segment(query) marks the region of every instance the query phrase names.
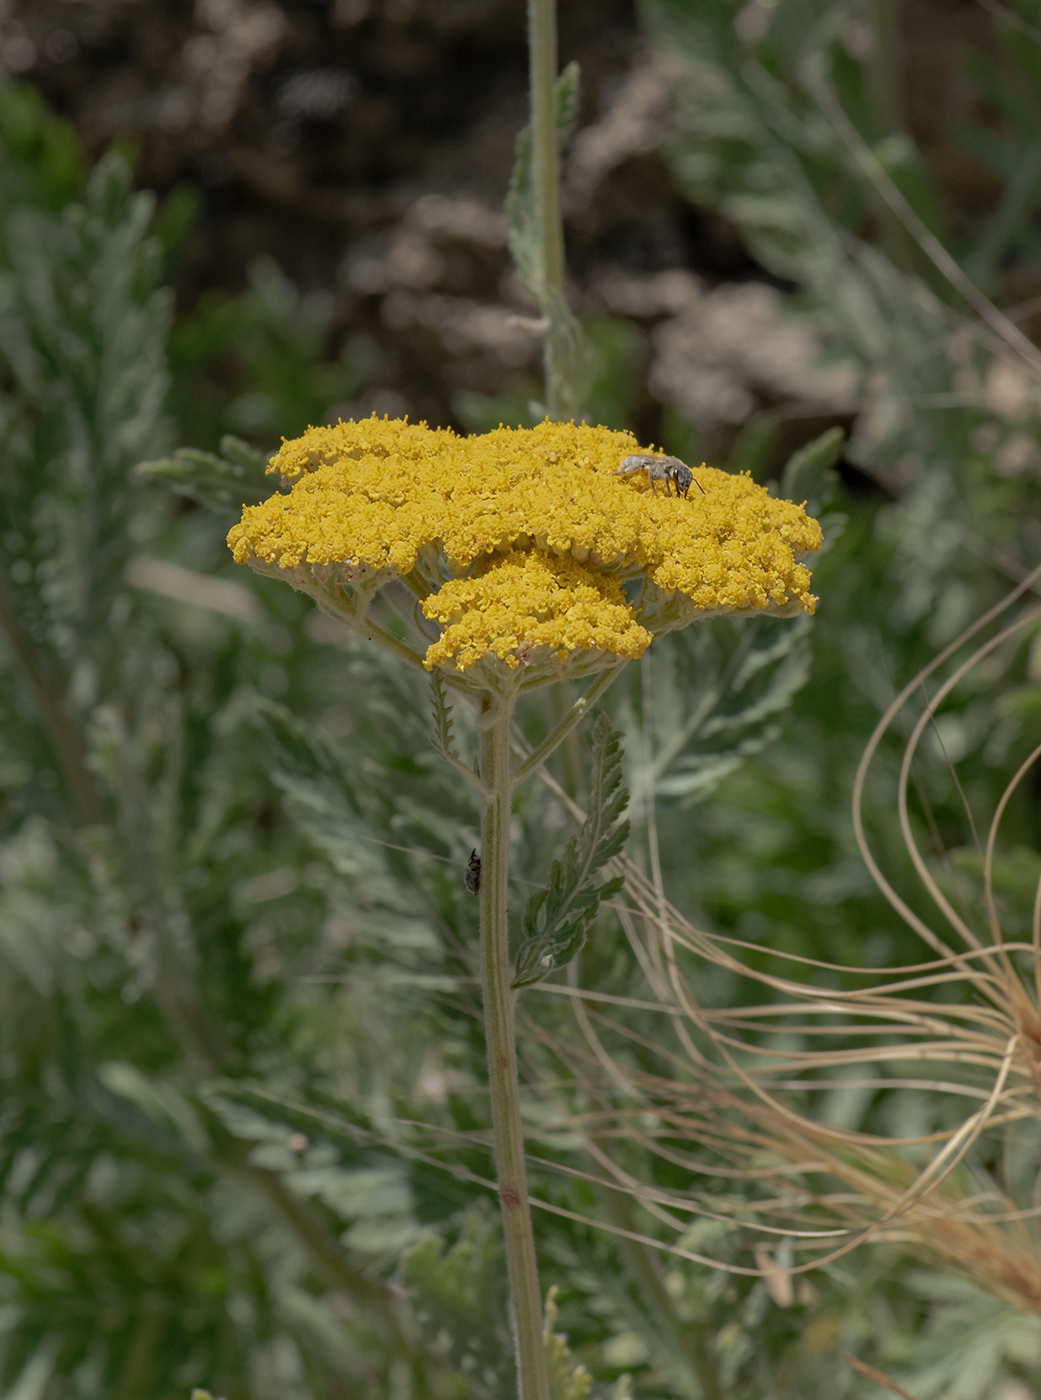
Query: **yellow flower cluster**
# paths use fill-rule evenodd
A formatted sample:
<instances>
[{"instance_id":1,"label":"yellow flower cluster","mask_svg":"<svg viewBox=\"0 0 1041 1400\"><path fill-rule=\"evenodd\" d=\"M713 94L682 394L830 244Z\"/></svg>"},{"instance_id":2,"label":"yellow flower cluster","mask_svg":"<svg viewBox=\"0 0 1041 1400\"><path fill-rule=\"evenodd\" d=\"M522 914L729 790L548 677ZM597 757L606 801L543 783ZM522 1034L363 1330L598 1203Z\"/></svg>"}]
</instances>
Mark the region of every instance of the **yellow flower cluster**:
<instances>
[{"instance_id":1,"label":"yellow flower cluster","mask_svg":"<svg viewBox=\"0 0 1041 1400\"><path fill-rule=\"evenodd\" d=\"M347 619L360 617L379 586L399 575L425 600L424 613L444 629L427 653L426 663L466 671L491 656L508 667L560 666L565 658L602 665L642 653L652 636L700 617L724 612L790 614L814 609L809 572L798 559L820 547L820 527L799 505L773 498L748 477L701 466L686 499L656 490L644 474L617 476L621 459L642 450L631 434L587 425L549 423L461 438L450 431L375 417L316 429L285 443L269 467L289 490L245 511L227 539L237 561L286 579Z\"/></svg>"},{"instance_id":2,"label":"yellow flower cluster","mask_svg":"<svg viewBox=\"0 0 1041 1400\"><path fill-rule=\"evenodd\" d=\"M611 660L638 658L650 643L652 635L638 623L618 581L599 575L568 557L559 558L535 551L510 554L500 561L481 565L477 577L450 581L423 602L424 615L445 628L440 639L427 650L427 665L442 665L464 670L492 654L513 670L553 652L561 661L576 653L597 653Z\"/></svg>"}]
</instances>

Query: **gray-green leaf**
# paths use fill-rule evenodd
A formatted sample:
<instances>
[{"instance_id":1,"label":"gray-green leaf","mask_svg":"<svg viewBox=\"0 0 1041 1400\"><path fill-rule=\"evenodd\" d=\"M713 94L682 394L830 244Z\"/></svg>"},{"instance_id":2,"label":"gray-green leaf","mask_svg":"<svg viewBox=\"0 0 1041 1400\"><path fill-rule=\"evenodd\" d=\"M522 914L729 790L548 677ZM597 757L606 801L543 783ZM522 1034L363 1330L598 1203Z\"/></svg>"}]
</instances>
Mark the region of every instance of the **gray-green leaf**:
<instances>
[{"instance_id":1,"label":"gray-green leaf","mask_svg":"<svg viewBox=\"0 0 1041 1400\"><path fill-rule=\"evenodd\" d=\"M845 435L841 427L833 427L791 456L784 469L781 490L782 497L798 502L805 501L808 513L816 517L833 500L840 479L834 468L842 453Z\"/></svg>"},{"instance_id":2,"label":"gray-green leaf","mask_svg":"<svg viewBox=\"0 0 1041 1400\"><path fill-rule=\"evenodd\" d=\"M221 440L221 455L190 448L179 448L172 457L139 463L137 470L139 475L164 479L176 493L194 498L207 509L215 513L226 513L243 505L257 503L272 493L264 477L268 457L232 435L225 435Z\"/></svg>"},{"instance_id":3,"label":"gray-green leaf","mask_svg":"<svg viewBox=\"0 0 1041 1400\"><path fill-rule=\"evenodd\" d=\"M453 714L451 705L447 701L444 684L441 676L436 668L430 673L430 683L434 724L433 746L438 753L448 761L459 763L462 762L455 748Z\"/></svg>"},{"instance_id":4,"label":"gray-green leaf","mask_svg":"<svg viewBox=\"0 0 1041 1400\"><path fill-rule=\"evenodd\" d=\"M629 822L620 819L629 797L622 781L620 737L605 714L600 716L594 728L592 773L586 818L577 836L569 839L561 861L553 861L548 886L535 892L529 899L523 917L523 940L518 950L513 985L518 988L537 982L557 968L567 965L580 949L602 903L618 894L624 883L621 876L596 884L596 876L623 848L629 833Z\"/></svg>"}]
</instances>

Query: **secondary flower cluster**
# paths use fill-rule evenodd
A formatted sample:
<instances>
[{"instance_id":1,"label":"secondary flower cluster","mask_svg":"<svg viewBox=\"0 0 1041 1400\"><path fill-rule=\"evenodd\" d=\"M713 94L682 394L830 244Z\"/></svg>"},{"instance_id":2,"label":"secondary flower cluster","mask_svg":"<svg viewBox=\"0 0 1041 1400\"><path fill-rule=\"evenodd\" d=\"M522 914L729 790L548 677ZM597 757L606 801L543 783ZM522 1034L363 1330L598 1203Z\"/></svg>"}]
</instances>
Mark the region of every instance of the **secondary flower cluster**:
<instances>
[{"instance_id":1,"label":"secondary flower cluster","mask_svg":"<svg viewBox=\"0 0 1041 1400\"><path fill-rule=\"evenodd\" d=\"M380 586L400 576L423 601L423 614L442 629L427 651L425 664L463 672L525 668L530 680L587 672L643 653L653 636L701 617L723 613L791 615L814 608L809 572L799 559L820 547L820 527L799 505L773 498L748 477L701 466L687 498L657 492L643 475L616 476L621 459L642 450L633 435L600 427L545 422L532 429L502 429L466 438L421 424L374 418L310 430L284 445L268 467L289 490L245 511L227 537L237 562L285 579L349 622L358 622Z\"/></svg>"}]
</instances>

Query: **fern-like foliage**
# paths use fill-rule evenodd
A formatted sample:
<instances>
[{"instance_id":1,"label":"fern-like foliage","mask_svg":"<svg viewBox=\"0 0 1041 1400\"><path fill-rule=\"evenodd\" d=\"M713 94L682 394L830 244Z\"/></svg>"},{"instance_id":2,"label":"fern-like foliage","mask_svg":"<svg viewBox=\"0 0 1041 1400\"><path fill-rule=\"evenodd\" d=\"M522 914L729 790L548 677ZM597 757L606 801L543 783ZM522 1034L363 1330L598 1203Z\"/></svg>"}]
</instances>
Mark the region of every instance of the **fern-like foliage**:
<instances>
[{"instance_id":1,"label":"fern-like foliage","mask_svg":"<svg viewBox=\"0 0 1041 1400\"><path fill-rule=\"evenodd\" d=\"M585 1365L574 1360L567 1335L555 1330L559 1313L557 1302L558 1285L554 1284L548 1289L544 1312L544 1333L551 1400L588 1400L592 1396L603 1396L603 1400L632 1400L632 1381L628 1374L621 1375L609 1391L594 1389L593 1376Z\"/></svg>"},{"instance_id":2,"label":"fern-like foliage","mask_svg":"<svg viewBox=\"0 0 1041 1400\"><path fill-rule=\"evenodd\" d=\"M792 455L785 466L781 481L781 495L791 500L804 503L809 514L819 519L833 502L839 485L838 475L834 468L841 455L845 436L841 428L832 428Z\"/></svg>"},{"instance_id":3,"label":"fern-like foliage","mask_svg":"<svg viewBox=\"0 0 1041 1400\"><path fill-rule=\"evenodd\" d=\"M810 676L812 623L808 619L780 625L766 619L736 622L714 620L667 639L642 665L650 670L651 682L641 695L638 672L631 679L628 704L618 717L625 731L635 810L642 810L649 782L658 801L686 806L707 798L749 759L779 737L781 720Z\"/></svg>"},{"instance_id":4,"label":"fern-like foliage","mask_svg":"<svg viewBox=\"0 0 1041 1400\"><path fill-rule=\"evenodd\" d=\"M592 1386L592 1378L587 1368L572 1361L566 1335L554 1331L558 1313L556 1298L558 1287L554 1284L548 1291L545 1306L544 1335L546 1350L551 1400L587 1400Z\"/></svg>"},{"instance_id":5,"label":"fern-like foliage","mask_svg":"<svg viewBox=\"0 0 1041 1400\"><path fill-rule=\"evenodd\" d=\"M214 513L225 514L266 498L270 493L270 484L265 479L266 456L230 433L221 438L220 455L191 448L179 448L173 456L140 463L136 470L140 475L164 481L178 494L189 496Z\"/></svg>"},{"instance_id":6,"label":"fern-like foliage","mask_svg":"<svg viewBox=\"0 0 1041 1400\"><path fill-rule=\"evenodd\" d=\"M123 581L127 531L132 519L145 531L140 491L130 476L130 467L155 444L167 381L162 350L171 306L168 292L155 285L157 248L147 235L155 201L149 195L132 193L129 168L114 154L99 164L86 183L82 202L70 205L63 219L34 204L7 204L0 219L0 353L5 369L0 401L4 446L0 467L0 565L10 597L3 607L27 639L19 648L23 669L37 665L52 687L84 664L104 630ZM0 121L12 122L21 94L6 91Z\"/></svg>"},{"instance_id":7,"label":"fern-like foliage","mask_svg":"<svg viewBox=\"0 0 1041 1400\"><path fill-rule=\"evenodd\" d=\"M437 751L445 758L459 760L455 748L453 731L454 725L452 709L448 702L443 681L437 669L431 672L430 683L434 723L434 744Z\"/></svg>"},{"instance_id":8,"label":"fern-like foliage","mask_svg":"<svg viewBox=\"0 0 1041 1400\"><path fill-rule=\"evenodd\" d=\"M512 1364L502 1364L513 1353L507 1314L508 1304L494 1217L489 1209L471 1209L457 1241L447 1249L431 1237L405 1255L400 1278L416 1300L418 1322L431 1341L441 1335L446 1361L459 1376L469 1376L467 1393L475 1400L512 1400L517 1388Z\"/></svg>"},{"instance_id":9,"label":"fern-like foliage","mask_svg":"<svg viewBox=\"0 0 1041 1400\"><path fill-rule=\"evenodd\" d=\"M597 884L599 873L622 850L629 833L629 822L620 818L628 802L628 793L622 782L621 737L605 714L599 716L593 729L590 784L586 818L578 834L568 840L562 859L553 861L548 885L529 896L523 916L523 938L517 950L513 987L529 986L571 961L581 947L602 903L618 894L625 881L616 876Z\"/></svg>"}]
</instances>

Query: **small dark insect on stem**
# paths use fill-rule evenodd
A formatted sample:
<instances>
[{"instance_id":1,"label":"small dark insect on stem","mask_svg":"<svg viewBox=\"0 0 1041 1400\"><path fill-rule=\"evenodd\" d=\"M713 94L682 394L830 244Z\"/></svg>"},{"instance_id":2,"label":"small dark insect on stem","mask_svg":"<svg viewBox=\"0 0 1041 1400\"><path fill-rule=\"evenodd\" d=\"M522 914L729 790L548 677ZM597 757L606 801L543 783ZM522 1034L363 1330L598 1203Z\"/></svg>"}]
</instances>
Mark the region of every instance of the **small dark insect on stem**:
<instances>
[{"instance_id":1,"label":"small dark insect on stem","mask_svg":"<svg viewBox=\"0 0 1041 1400\"><path fill-rule=\"evenodd\" d=\"M475 848L471 854L464 873L464 884L467 891L472 895L477 896L480 890L481 862Z\"/></svg>"}]
</instances>

